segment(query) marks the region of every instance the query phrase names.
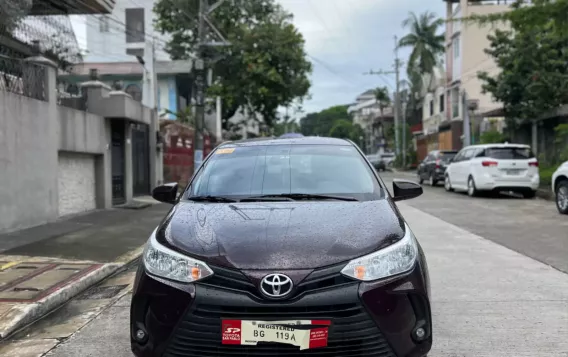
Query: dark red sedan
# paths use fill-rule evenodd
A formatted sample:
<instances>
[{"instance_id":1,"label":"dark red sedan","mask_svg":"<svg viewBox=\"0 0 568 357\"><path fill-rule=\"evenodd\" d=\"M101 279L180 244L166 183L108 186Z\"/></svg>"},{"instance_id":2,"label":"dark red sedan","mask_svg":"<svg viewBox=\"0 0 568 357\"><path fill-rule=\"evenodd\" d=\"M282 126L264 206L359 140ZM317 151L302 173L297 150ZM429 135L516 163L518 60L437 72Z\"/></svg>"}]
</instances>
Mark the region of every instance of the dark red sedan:
<instances>
[{"instance_id":1,"label":"dark red sedan","mask_svg":"<svg viewBox=\"0 0 568 357\"><path fill-rule=\"evenodd\" d=\"M172 203L173 207L149 239L136 278L131 308L131 348L136 356L222 357L237 356L327 356L424 357L430 351L432 344L432 323L429 298L429 279L425 257L418 241L396 207L395 201L417 197L423 192L418 184L406 181L395 181L393 197L362 152L351 142L339 139L306 137L287 139L273 139L225 143L212 152L180 195L176 183L154 189L154 197L160 201Z\"/></svg>"}]
</instances>

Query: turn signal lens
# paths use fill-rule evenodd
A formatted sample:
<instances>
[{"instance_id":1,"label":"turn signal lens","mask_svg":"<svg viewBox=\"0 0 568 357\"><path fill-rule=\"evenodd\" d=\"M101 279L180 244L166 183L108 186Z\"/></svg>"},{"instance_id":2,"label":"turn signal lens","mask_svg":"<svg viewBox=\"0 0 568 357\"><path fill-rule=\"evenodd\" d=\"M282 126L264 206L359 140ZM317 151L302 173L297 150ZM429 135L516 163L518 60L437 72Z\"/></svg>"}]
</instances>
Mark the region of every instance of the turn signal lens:
<instances>
[{"instance_id":1,"label":"turn signal lens","mask_svg":"<svg viewBox=\"0 0 568 357\"><path fill-rule=\"evenodd\" d=\"M356 266L354 269L354 274L357 279L361 280L364 278L365 274L365 267L363 266Z\"/></svg>"}]
</instances>

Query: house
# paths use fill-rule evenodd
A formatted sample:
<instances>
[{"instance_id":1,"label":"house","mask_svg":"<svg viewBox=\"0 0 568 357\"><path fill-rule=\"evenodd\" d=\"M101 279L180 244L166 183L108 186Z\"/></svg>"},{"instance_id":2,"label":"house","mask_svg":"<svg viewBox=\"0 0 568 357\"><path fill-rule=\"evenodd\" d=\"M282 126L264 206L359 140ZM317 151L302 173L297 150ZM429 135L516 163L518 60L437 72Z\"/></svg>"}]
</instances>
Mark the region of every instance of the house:
<instances>
[{"instance_id":1,"label":"house","mask_svg":"<svg viewBox=\"0 0 568 357\"><path fill-rule=\"evenodd\" d=\"M348 107L348 113L352 115L354 124L358 124L363 128L365 135L365 152L371 154L379 153L388 149L387 138L389 128L392 127L394 120L394 115L392 106L384 107L382 113L378 102L375 97L374 90L370 89L357 96L355 103Z\"/></svg>"},{"instance_id":2,"label":"house","mask_svg":"<svg viewBox=\"0 0 568 357\"><path fill-rule=\"evenodd\" d=\"M77 90L79 84L88 80L90 71L94 69L98 72L99 80L111 87L117 81L122 82L125 91L138 101L142 101L145 86L143 85L145 69L139 62L105 62L91 63L87 62L75 65L67 72L61 71L58 77L59 81L65 85L67 91L72 92ZM157 107L160 118L167 119L176 119L176 115L167 111L175 113L185 108L191 97L191 82L190 72L192 68L192 61L181 60L177 61L157 61L154 67L157 78Z\"/></svg>"},{"instance_id":3,"label":"house","mask_svg":"<svg viewBox=\"0 0 568 357\"><path fill-rule=\"evenodd\" d=\"M460 142L453 143L451 132L449 127L441 125L446 117L446 102L445 97L446 93L445 86L445 81L446 77L444 68L441 66L434 67L433 74L424 74L423 79L424 86L423 88L422 123L423 133L426 144L426 152L434 150L450 150L455 146L460 145Z\"/></svg>"},{"instance_id":4,"label":"house","mask_svg":"<svg viewBox=\"0 0 568 357\"><path fill-rule=\"evenodd\" d=\"M482 94L482 83L477 77L477 72L484 71L494 75L500 70L489 55L485 54L484 49L489 47L487 36L498 28L504 28L505 24L490 24L481 26L475 23L464 23L450 20L476 15L485 15L508 11L513 0L444 0L446 4L446 71L445 116L440 124L440 132L448 131L447 136L443 140L443 148L448 149L450 145L452 149L460 149L463 145L463 122L466 103L463 100L463 93L467 94L467 106L472 110L470 117L479 122L500 107L500 103L493 101L490 94Z\"/></svg>"},{"instance_id":5,"label":"house","mask_svg":"<svg viewBox=\"0 0 568 357\"><path fill-rule=\"evenodd\" d=\"M0 124L2 128L0 144L0 183L0 233L52 222L62 217L97 209L106 209L118 205L129 204L136 195L149 195L151 189L162 182L162 151L158 133L158 119L155 110L143 106L117 86L113 89L98 80L97 71L92 69L89 79L78 84L74 93L66 93L56 77L70 58L54 56L52 44L76 46L77 42L66 14L104 14L112 11L113 0L86 0L68 7L67 2L44 0L18 2L18 5L32 5L23 11L22 23L16 23L12 32L4 33L0 36ZM46 36L34 39L30 32L34 25L40 26L45 23L60 30L61 36ZM25 15L43 15L38 18Z\"/></svg>"},{"instance_id":6,"label":"house","mask_svg":"<svg viewBox=\"0 0 568 357\"><path fill-rule=\"evenodd\" d=\"M168 37L157 32L154 28L155 14L153 10L155 0L116 0L111 13L86 17L86 52L85 61L94 63L103 62L131 62L136 60L134 56L148 57L153 42L154 46L155 56L156 61L170 61L170 57L163 49Z\"/></svg>"}]
</instances>

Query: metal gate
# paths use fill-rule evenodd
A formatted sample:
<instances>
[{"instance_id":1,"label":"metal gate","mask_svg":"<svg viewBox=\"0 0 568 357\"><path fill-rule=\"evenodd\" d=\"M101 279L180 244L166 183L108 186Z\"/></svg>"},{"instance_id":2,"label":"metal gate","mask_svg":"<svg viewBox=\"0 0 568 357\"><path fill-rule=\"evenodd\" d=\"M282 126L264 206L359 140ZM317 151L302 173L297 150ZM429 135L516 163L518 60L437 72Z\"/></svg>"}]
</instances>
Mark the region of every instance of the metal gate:
<instances>
[{"instance_id":1,"label":"metal gate","mask_svg":"<svg viewBox=\"0 0 568 357\"><path fill-rule=\"evenodd\" d=\"M131 124L132 146L132 158L133 180L133 192L134 196L147 195L150 193L150 176L149 163L150 159L149 148L149 126L144 124Z\"/></svg>"},{"instance_id":2,"label":"metal gate","mask_svg":"<svg viewBox=\"0 0 568 357\"><path fill-rule=\"evenodd\" d=\"M112 178L112 199L113 205L117 205L125 203L126 199L125 194L125 182L124 178L125 166L125 149L124 145L125 137L125 126L123 122L119 121L111 121L111 141L112 145L111 154L111 160L112 166L111 170Z\"/></svg>"}]
</instances>

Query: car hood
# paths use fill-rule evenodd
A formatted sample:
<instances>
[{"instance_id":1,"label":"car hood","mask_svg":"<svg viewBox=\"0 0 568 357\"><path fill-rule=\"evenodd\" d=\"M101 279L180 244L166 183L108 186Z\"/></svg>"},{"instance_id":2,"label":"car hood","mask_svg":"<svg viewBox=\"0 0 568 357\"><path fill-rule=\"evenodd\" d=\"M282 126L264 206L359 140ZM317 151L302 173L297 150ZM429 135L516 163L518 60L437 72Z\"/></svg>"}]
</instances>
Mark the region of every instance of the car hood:
<instances>
[{"instance_id":1,"label":"car hood","mask_svg":"<svg viewBox=\"0 0 568 357\"><path fill-rule=\"evenodd\" d=\"M244 203L222 204L187 202L180 202L172 209L158 230L159 240L165 239L170 246L195 258L217 265L240 269L309 269L339 263L375 251L400 239L404 233L404 223L394 203L389 198L375 201L357 202L321 201Z\"/></svg>"}]
</instances>

